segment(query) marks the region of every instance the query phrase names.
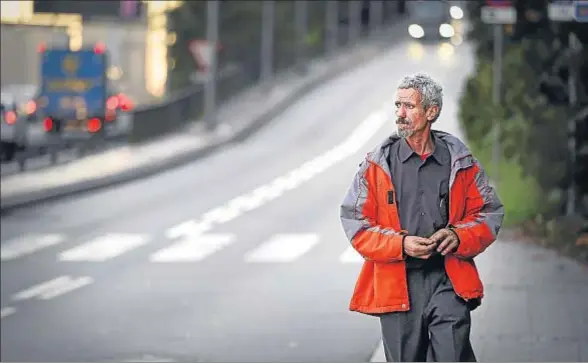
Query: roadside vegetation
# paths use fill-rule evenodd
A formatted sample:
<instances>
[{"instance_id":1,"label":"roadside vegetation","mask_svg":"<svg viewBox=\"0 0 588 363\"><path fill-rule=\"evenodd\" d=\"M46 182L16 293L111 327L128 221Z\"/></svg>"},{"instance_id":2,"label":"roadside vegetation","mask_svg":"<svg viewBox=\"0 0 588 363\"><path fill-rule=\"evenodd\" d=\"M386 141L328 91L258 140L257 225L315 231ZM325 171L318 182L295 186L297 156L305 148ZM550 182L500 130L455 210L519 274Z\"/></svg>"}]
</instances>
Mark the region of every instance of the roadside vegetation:
<instances>
[{"instance_id":1,"label":"roadside vegetation","mask_svg":"<svg viewBox=\"0 0 588 363\"><path fill-rule=\"evenodd\" d=\"M472 26L469 38L476 46L477 64L474 72L464 85L460 107L460 121L472 149L487 168L490 178L495 177L499 193L505 205L505 227L516 230L537 242L555 249L560 252L588 263L588 113L577 119L576 142L577 161L572 165L568 145L568 121L587 109L588 63L580 61L588 57L586 48L577 57L568 57L568 34L573 31L585 48L588 42L588 25L579 23L554 23L547 20L547 9L533 7L536 2L516 1L519 14L517 26L504 26L505 34L501 102L500 106L493 105L493 44L492 27L481 22L479 15L483 1L472 1L467 4ZM493 125L499 121L501 131L500 138L501 150L498 174L493 170L492 159ZM569 103L568 74L570 64L578 68L577 87L578 102L573 108ZM576 185L578 202L573 216L566 213L567 189L572 178Z\"/></svg>"}]
</instances>

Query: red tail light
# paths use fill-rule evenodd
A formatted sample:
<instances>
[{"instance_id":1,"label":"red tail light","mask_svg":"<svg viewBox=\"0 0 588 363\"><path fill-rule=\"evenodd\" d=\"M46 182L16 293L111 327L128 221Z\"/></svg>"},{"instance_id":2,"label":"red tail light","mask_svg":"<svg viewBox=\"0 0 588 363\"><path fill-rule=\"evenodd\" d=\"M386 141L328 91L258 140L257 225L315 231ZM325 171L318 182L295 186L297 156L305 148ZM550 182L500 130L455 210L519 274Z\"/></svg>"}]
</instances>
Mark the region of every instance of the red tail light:
<instances>
[{"instance_id":1,"label":"red tail light","mask_svg":"<svg viewBox=\"0 0 588 363\"><path fill-rule=\"evenodd\" d=\"M13 111L7 111L5 114L5 122L9 125L14 125L17 119L16 113Z\"/></svg>"},{"instance_id":2,"label":"red tail light","mask_svg":"<svg viewBox=\"0 0 588 363\"><path fill-rule=\"evenodd\" d=\"M46 43L39 43L37 47L37 51L40 53L44 53L46 49Z\"/></svg>"},{"instance_id":3,"label":"red tail light","mask_svg":"<svg viewBox=\"0 0 588 363\"><path fill-rule=\"evenodd\" d=\"M133 109L134 105L130 98L123 94L119 94L118 96L120 108L124 111L130 111Z\"/></svg>"},{"instance_id":4,"label":"red tail light","mask_svg":"<svg viewBox=\"0 0 588 363\"><path fill-rule=\"evenodd\" d=\"M94 53L99 55L104 53L106 49L105 43L99 42L94 46Z\"/></svg>"},{"instance_id":5,"label":"red tail light","mask_svg":"<svg viewBox=\"0 0 588 363\"><path fill-rule=\"evenodd\" d=\"M43 128L45 132L50 132L53 128L53 120L50 118L48 117L43 120Z\"/></svg>"},{"instance_id":6,"label":"red tail light","mask_svg":"<svg viewBox=\"0 0 588 363\"><path fill-rule=\"evenodd\" d=\"M95 133L99 131L102 127L102 123L100 119L96 118L93 118L89 120L87 124L87 130L92 133Z\"/></svg>"}]
</instances>

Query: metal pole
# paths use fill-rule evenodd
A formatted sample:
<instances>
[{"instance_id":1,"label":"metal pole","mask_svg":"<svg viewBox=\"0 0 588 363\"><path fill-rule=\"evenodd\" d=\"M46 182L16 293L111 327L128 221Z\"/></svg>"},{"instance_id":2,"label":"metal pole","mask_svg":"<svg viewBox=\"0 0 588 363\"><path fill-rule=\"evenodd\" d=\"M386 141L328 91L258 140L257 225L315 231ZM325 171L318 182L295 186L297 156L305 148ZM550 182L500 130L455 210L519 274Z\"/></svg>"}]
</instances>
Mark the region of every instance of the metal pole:
<instances>
[{"instance_id":1,"label":"metal pole","mask_svg":"<svg viewBox=\"0 0 588 363\"><path fill-rule=\"evenodd\" d=\"M500 105L501 101L502 69L503 32L503 28L501 24L496 24L494 27L494 62L493 69L494 69L493 76L493 102L497 110ZM501 152L500 137L501 133L500 124L500 120L496 119L494 123L493 142L492 154L493 168L494 176L493 174L492 178L498 187L500 177L499 172L500 156Z\"/></svg>"},{"instance_id":2,"label":"metal pole","mask_svg":"<svg viewBox=\"0 0 588 363\"><path fill-rule=\"evenodd\" d=\"M568 145L570 160L570 181L567 193L566 214L569 216L575 214L576 200L575 180L574 180L576 157L576 142L575 138L576 130L576 118L572 118L569 122L568 127L569 134ZM576 77L577 77L575 63L573 59L571 59L569 69L568 85L569 91L569 104L572 111L575 110L577 102ZM572 51L577 51L575 33L569 33L569 46ZM574 52L573 58L579 56Z\"/></svg>"},{"instance_id":3,"label":"metal pole","mask_svg":"<svg viewBox=\"0 0 588 363\"><path fill-rule=\"evenodd\" d=\"M264 0L262 3L262 33L261 56L261 80L264 88L268 91L271 86L273 75L273 47L274 25L274 9L275 5L274 0Z\"/></svg>"},{"instance_id":4,"label":"metal pole","mask_svg":"<svg viewBox=\"0 0 588 363\"><path fill-rule=\"evenodd\" d=\"M369 2L369 15L370 31L372 35L376 34L380 30L382 26L383 16L383 0L373 0Z\"/></svg>"},{"instance_id":5,"label":"metal pole","mask_svg":"<svg viewBox=\"0 0 588 363\"><path fill-rule=\"evenodd\" d=\"M301 72L305 72L306 52L306 41L308 29L308 0L295 0L295 21L297 45L297 64L298 68Z\"/></svg>"},{"instance_id":6,"label":"metal pole","mask_svg":"<svg viewBox=\"0 0 588 363\"><path fill-rule=\"evenodd\" d=\"M348 20L349 18L348 27L348 44L352 44L356 42L359 38L360 28L359 19L361 8L361 2L357 0L350 0L348 3Z\"/></svg>"},{"instance_id":7,"label":"metal pole","mask_svg":"<svg viewBox=\"0 0 588 363\"><path fill-rule=\"evenodd\" d=\"M219 0L207 0L207 23L206 34L209 45L213 47L208 73L205 84L205 102L204 107L207 129L212 130L216 128L216 95L217 51L219 24Z\"/></svg>"},{"instance_id":8,"label":"metal pole","mask_svg":"<svg viewBox=\"0 0 588 363\"><path fill-rule=\"evenodd\" d=\"M326 46L328 54L333 54L338 46L338 26L339 22L338 7L338 2L334 0L328 0L326 6L326 25L327 31Z\"/></svg>"}]
</instances>

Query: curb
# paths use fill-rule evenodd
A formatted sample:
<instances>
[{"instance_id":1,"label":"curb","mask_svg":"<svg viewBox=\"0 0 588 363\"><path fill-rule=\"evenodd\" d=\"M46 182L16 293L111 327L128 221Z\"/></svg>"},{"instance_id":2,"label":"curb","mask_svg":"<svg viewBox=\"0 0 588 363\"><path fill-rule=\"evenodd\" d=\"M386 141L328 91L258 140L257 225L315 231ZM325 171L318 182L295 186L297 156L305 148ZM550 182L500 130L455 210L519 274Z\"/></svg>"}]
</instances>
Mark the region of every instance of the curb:
<instances>
[{"instance_id":1,"label":"curb","mask_svg":"<svg viewBox=\"0 0 588 363\"><path fill-rule=\"evenodd\" d=\"M209 155L222 147L245 140L271 121L311 91L351 69L358 67L366 63L390 49L396 42L392 40L367 39L367 43L373 42L374 52L369 54L361 54L349 61L344 61L292 92L276 105L257 118L247 126L236 133L229 139L206 146L200 149L176 155L164 160L157 161L156 163L124 171L113 175L82 181L38 191L22 193L0 199L0 212L4 213L16 208L38 204L57 199L62 199L79 194L151 176L183 165ZM404 23L404 19L390 27L389 31Z\"/></svg>"}]
</instances>

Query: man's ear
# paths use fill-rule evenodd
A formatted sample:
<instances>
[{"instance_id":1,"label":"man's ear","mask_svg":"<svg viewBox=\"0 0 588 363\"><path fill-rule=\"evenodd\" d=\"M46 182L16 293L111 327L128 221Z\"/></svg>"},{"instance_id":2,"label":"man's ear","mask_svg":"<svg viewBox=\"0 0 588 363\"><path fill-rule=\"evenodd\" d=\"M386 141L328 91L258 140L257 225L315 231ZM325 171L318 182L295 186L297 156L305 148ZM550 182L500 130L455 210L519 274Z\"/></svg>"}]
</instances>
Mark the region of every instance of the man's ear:
<instances>
[{"instance_id":1,"label":"man's ear","mask_svg":"<svg viewBox=\"0 0 588 363\"><path fill-rule=\"evenodd\" d=\"M426 117L429 122L433 121L438 114L439 110L439 107L436 105L431 105L426 111Z\"/></svg>"}]
</instances>

